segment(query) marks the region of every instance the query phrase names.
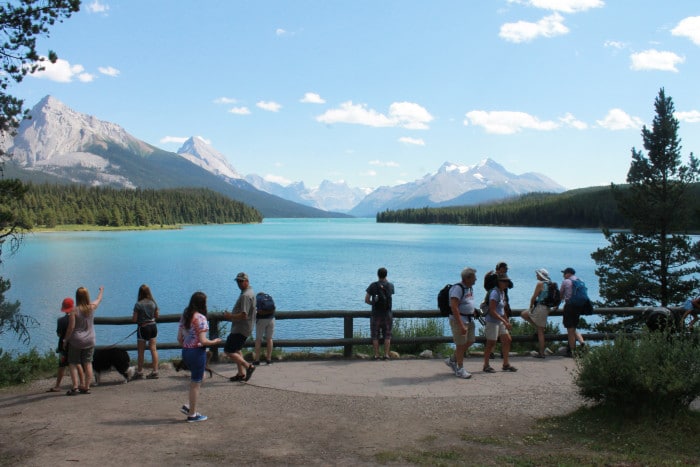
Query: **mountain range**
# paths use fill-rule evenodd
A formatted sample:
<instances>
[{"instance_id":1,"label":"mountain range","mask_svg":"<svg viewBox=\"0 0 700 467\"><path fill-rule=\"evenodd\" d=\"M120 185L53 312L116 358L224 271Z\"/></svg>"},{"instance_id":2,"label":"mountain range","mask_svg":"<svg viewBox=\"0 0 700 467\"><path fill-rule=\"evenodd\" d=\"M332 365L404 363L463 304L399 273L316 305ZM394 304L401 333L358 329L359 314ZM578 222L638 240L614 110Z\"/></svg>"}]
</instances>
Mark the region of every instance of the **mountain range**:
<instances>
[{"instance_id":1,"label":"mountain range","mask_svg":"<svg viewBox=\"0 0 700 467\"><path fill-rule=\"evenodd\" d=\"M317 187L308 188L302 181L284 186L264 179L256 174L240 175L226 157L200 137L190 137L176 153L165 151L142 141L126 132L122 127L73 110L52 96L46 96L30 110L31 119L22 121L15 137L1 139L2 149L12 155L13 176L35 182L79 183L129 188L206 187L257 208L266 217L374 217L376 213L388 209L477 204L531 192L563 192L565 188L543 175L535 173L514 175L493 160L488 158L473 166L445 162L436 172L416 181L391 187L380 187L372 191L348 186L345 182L324 181Z\"/></svg>"}]
</instances>

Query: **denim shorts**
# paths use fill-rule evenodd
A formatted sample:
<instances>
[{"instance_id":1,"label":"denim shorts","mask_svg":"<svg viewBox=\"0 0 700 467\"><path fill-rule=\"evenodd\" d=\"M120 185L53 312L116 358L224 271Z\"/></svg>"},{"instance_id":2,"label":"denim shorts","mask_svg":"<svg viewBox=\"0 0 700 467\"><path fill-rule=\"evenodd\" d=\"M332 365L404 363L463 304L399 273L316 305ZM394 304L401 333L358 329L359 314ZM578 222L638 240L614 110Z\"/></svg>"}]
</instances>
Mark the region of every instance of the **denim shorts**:
<instances>
[{"instance_id":1,"label":"denim shorts","mask_svg":"<svg viewBox=\"0 0 700 467\"><path fill-rule=\"evenodd\" d=\"M202 382L206 365L206 347L198 347L196 348L182 348L182 358L191 372L191 382L198 383Z\"/></svg>"}]
</instances>

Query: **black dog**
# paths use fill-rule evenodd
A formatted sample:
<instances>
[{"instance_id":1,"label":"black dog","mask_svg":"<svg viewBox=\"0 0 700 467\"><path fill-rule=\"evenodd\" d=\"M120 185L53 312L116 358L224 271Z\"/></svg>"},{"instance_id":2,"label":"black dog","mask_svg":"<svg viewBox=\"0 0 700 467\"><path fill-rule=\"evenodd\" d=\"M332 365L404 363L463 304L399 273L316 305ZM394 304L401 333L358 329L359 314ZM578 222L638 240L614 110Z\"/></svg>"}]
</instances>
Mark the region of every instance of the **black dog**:
<instances>
[{"instance_id":1,"label":"black dog","mask_svg":"<svg viewBox=\"0 0 700 467\"><path fill-rule=\"evenodd\" d=\"M209 366L210 361L212 357L211 351L206 351L206 358L205 371L209 372L209 377L212 379L213 373ZM175 362L173 366L174 366L175 370L179 372L181 370L189 370L184 360L180 360Z\"/></svg>"},{"instance_id":2,"label":"black dog","mask_svg":"<svg viewBox=\"0 0 700 467\"><path fill-rule=\"evenodd\" d=\"M106 348L102 349L95 349L92 363L93 371L95 378L96 384L100 384L100 377L101 373L110 370L113 366L125 379L125 383L131 380L135 373L135 367L130 366L130 358L126 350L115 348Z\"/></svg>"}]
</instances>

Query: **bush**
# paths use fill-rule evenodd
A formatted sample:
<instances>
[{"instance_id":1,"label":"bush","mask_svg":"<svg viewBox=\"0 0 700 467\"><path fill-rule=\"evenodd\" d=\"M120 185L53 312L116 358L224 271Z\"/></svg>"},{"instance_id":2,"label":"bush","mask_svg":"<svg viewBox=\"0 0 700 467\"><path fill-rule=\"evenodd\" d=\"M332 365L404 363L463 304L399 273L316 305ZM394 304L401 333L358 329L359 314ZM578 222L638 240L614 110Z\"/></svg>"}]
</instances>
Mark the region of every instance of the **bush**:
<instances>
[{"instance_id":1,"label":"bush","mask_svg":"<svg viewBox=\"0 0 700 467\"><path fill-rule=\"evenodd\" d=\"M48 350L42 357L34 347L29 353L13 357L11 354L5 353L0 348L0 387L27 383L31 380L49 375L54 374L58 366L58 356L54 353Z\"/></svg>"},{"instance_id":2,"label":"bush","mask_svg":"<svg viewBox=\"0 0 700 467\"><path fill-rule=\"evenodd\" d=\"M585 398L626 415L671 415L687 410L691 402L700 395L700 346L698 342L698 335L680 335L661 332L651 332L645 331L636 339L619 337L614 341L591 349L576 360L575 383L579 388L579 393Z\"/></svg>"}]
</instances>

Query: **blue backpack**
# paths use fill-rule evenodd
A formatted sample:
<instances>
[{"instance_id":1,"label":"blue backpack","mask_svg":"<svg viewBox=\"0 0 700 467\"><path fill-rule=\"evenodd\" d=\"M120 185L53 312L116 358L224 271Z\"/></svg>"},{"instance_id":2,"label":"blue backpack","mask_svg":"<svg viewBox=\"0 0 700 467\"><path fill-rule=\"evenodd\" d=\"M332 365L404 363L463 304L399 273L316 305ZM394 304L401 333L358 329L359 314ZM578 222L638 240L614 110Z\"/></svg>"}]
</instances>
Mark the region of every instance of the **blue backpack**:
<instances>
[{"instance_id":1,"label":"blue backpack","mask_svg":"<svg viewBox=\"0 0 700 467\"><path fill-rule=\"evenodd\" d=\"M571 280L572 284L572 293L570 298L569 303L574 306L581 307L585 306L589 301L586 284L580 279Z\"/></svg>"},{"instance_id":2,"label":"blue backpack","mask_svg":"<svg viewBox=\"0 0 700 467\"><path fill-rule=\"evenodd\" d=\"M268 294L264 292L259 292L256 296L257 318L268 318L274 315L276 308L273 298Z\"/></svg>"}]
</instances>

